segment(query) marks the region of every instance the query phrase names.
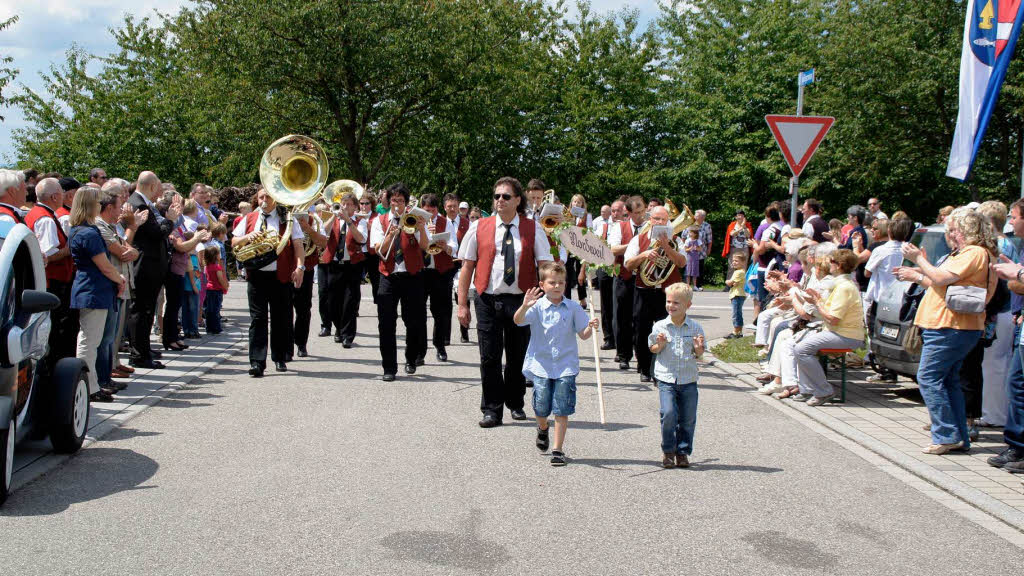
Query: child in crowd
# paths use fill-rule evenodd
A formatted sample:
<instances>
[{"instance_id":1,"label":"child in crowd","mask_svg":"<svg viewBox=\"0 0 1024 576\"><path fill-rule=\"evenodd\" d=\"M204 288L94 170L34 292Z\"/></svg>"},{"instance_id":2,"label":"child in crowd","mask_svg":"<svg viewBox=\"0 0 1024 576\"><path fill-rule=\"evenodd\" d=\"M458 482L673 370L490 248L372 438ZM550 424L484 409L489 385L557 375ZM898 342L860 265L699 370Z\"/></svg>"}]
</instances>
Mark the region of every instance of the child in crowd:
<instances>
[{"instance_id":1,"label":"child in crowd","mask_svg":"<svg viewBox=\"0 0 1024 576\"><path fill-rule=\"evenodd\" d=\"M575 412L576 392L575 380L579 370L578 346L576 336L584 340L589 339L598 323L597 319L592 320L578 303L562 297L566 288L566 268L562 263L549 261L542 264L539 270L540 288L531 288L524 297L523 303L513 316L517 326L530 326L530 339L523 367L523 374L533 382L533 406L538 426L536 445L543 452L549 447L548 416L553 412L555 416L555 435L550 461L553 466L564 466L566 462L563 447L569 416Z\"/></svg>"},{"instance_id":2,"label":"child in crowd","mask_svg":"<svg viewBox=\"0 0 1024 576\"><path fill-rule=\"evenodd\" d=\"M482 217L482 211L477 207L473 207L469 213L469 218L470 222L474 222L478 220Z\"/></svg>"},{"instance_id":3,"label":"child in crowd","mask_svg":"<svg viewBox=\"0 0 1024 576\"><path fill-rule=\"evenodd\" d=\"M745 252L734 252L730 264L734 271L730 279L726 281L726 285L730 288L729 295L732 308L732 314L733 332L725 337L727 339L742 338L742 332L744 324L743 317L743 308L746 298L744 287L747 265Z\"/></svg>"},{"instance_id":4,"label":"child in crowd","mask_svg":"<svg viewBox=\"0 0 1024 576\"><path fill-rule=\"evenodd\" d=\"M200 338L198 325L199 313L199 299L201 270L198 256L194 251L189 254L186 272L183 279L182 310L181 308L182 324L185 338L190 339Z\"/></svg>"},{"instance_id":5,"label":"child in crowd","mask_svg":"<svg viewBox=\"0 0 1024 576\"><path fill-rule=\"evenodd\" d=\"M227 277L223 268L220 250L215 245L210 245L205 249L206 273L206 298L204 307L206 320L206 330L208 334L215 335L221 333L222 329L221 318L221 312L223 296L227 291L229 285Z\"/></svg>"},{"instance_id":6,"label":"child in crowd","mask_svg":"<svg viewBox=\"0 0 1024 576\"><path fill-rule=\"evenodd\" d=\"M699 275L700 257L703 248L703 244L699 239L699 230L695 227L691 227L688 231L688 237L683 246L687 262L686 271L687 283L691 286L696 286Z\"/></svg>"},{"instance_id":7,"label":"child in crowd","mask_svg":"<svg viewBox=\"0 0 1024 576\"><path fill-rule=\"evenodd\" d=\"M696 363L703 355L705 348L705 334L699 323L687 318L686 312L691 305L693 290L691 286L678 282L666 288L666 310L670 316L655 323L648 340L651 352L656 355L654 373L659 391L662 433L663 468L689 467L688 457L692 454L693 440L696 421L698 395L697 384L698 372Z\"/></svg>"}]
</instances>

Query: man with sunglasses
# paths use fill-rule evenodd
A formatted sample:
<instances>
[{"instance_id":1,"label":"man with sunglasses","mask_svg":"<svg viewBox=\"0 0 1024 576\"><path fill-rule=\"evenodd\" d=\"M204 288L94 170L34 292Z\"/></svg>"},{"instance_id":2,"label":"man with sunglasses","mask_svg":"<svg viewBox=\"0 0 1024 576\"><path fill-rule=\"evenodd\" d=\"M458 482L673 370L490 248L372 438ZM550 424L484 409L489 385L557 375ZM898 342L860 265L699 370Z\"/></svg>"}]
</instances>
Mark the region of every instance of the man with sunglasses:
<instances>
[{"instance_id":1,"label":"man with sunglasses","mask_svg":"<svg viewBox=\"0 0 1024 576\"><path fill-rule=\"evenodd\" d=\"M90 170L89 177L89 181L97 186L102 187L108 180L107 174L104 169L100 168L94 168Z\"/></svg>"},{"instance_id":2,"label":"man with sunglasses","mask_svg":"<svg viewBox=\"0 0 1024 576\"><path fill-rule=\"evenodd\" d=\"M614 301L613 309L615 334L615 342L617 350L616 360L621 370L628 370L634 347L633 311L635 282L633 278L633 272L624 265L624 256L631 240L636 237L646 218L647 205L641 196L631 196L623 204L627 216L609 229L607 240L616 258L616 263L620 265L620 272L613 285ZM646 346L646 334L641 344ZM613 215L616 209L617 201L613 206Z\"/></svg>"},{"instance_id":3,"label":"man with sunglasses","mask_svg":"<svg viewBox=\"0 0 1024 576\"><path fill-rule=\"evenodd\" d=\"M867 207L870 219L873 220L877 219L884 220L888 220L888 216L881 210L880 201L878 198L870 198L867 203Z\"/></svg>"},{"instance_id":4,"label":"man with sunglasses","mask_svg":"<svg viewBox=\"0 0 1024 576\"><path fill-rule=\"evenodd\" d=\"M402 231L402 217L407 211L409 192L404 183L395 183L385 191L385 200L392 210L373 219L371 231L371 244L380 258L379 269L381 277L377 303L378 307L378 327L384 382L394 381L397 371L397 355L396 330L398 306L401 305L403 322L406 328L405 370L406 374L414 374L417 366L417 360L425 355L426 324L424 285L420 274L424 267L424 251L429 244L425 221L418 220L413 235Z\"/></svg>"},{"instance_id":5,"label":"man with sunglasses","mask_svg":"<svg viewBox=\"0 0 1024 576\"><path fill-rule=\"evenodd\" d=\"M503 409L507 405L514 420L525 420L524 404L525 381L522 369L530 334L529 328L516 326L513 318L528 290L539 285L537 270L539 262L552 260L549 244L545 233L531 220L526 218L522 186L516 178L502 177L494 186L494 215L479 220L470 227L459 250L459 257L463 262L458 285L458 317L461 324L467 327L470 319L468 296L470 283L476 288L477 331L481 361L482 396L481 407L483 418L478 424L485 429L502 425ZM502 352L505 356L505 367L502 371Z\"/></svg>"}]
</instances>

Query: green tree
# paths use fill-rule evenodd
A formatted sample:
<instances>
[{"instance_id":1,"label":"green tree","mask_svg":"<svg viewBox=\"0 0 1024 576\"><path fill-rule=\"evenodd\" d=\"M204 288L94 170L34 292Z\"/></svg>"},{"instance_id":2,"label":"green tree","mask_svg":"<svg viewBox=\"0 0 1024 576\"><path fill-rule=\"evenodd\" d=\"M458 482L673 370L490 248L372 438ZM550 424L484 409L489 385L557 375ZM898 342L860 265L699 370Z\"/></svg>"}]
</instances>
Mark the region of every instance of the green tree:
<instances>
[{"instance_id":1,"label":"green tree","mask_svg":"<svg viewBox=\"0 0 1024 576\"><path fill-rule=\"evenodd\" d=\"M0 58L0 106L4 106L8 103L9 99L3 95L3 91L18 74L18 70L12 67L14 61L12 57L8 55L2 55ZM0 31L6 30L19 20L17 15L0 22ZM4 120L4 116L0 116L0 121Z\"/></svg>"}]
</instances>

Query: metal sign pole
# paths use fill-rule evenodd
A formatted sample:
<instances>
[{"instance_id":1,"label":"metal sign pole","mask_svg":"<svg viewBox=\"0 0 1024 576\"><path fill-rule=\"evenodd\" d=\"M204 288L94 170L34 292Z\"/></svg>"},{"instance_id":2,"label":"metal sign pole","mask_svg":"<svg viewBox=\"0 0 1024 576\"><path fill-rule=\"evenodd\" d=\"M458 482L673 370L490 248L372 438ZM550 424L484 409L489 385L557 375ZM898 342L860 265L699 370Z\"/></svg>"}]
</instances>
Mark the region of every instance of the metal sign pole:
<instances>
[{"instance_id":1,"label":"metal sign pole","mask_svg":"<svg viewBox=\"0 0 1024 576\"><path fill-rule=\"evenodd\" d=\"M799 188L799 179L796 175L790 178L791 212L789 222L789 226L795 226L797 219L797 208ZM798 95L796 116L802 116L803 102L804 84L798 74Z\"/></svg>"}]
</instances>

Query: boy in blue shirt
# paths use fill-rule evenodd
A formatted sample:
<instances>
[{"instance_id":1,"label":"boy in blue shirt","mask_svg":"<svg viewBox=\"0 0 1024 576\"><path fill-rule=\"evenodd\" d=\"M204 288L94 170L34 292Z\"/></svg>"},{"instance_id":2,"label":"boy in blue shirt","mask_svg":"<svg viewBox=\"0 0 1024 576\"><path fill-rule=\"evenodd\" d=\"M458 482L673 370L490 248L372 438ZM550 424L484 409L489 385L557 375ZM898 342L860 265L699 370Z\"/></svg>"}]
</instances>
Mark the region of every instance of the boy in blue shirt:
<instances>
[{"instance_id":1,"label":"boy in blue shirt","mask_svg":"<svg viewBox=\"0 0 1024 576\"><path fill-rule=\"evenodd\" d=\"M566 285L566 268L561 262L543 262L539 269L540 288L530 288L513 318L518 326L530 326L530 339L523 367L523 374L533 382L533 406L538 426L536 445L543 452L549 447L548 416L553 412L555 416L555 437L550 461L553 466L564 466L566 462L563 446L569 416L575 412L576 392L575 380L579 370L577 335L584 340L590 338L598 323L597 319L591 320L579 303L563 298Z\"/></svg>"},{"instance_id":2,"label":"boy in blue shirt","mask_svg":"<svg viewBox=\"0 0 1024 576\"><path fill-rule=\"evenodd\" d=\"M651 352L656 355L654 375L659 391L662 433L663 468L689 467L688 457L691 453L696 420L698 393L696 384L698 375L696 361L702 357L705 349L705 336L701 325L685 316L692 301L692 288L685 283L676 283L666 288L666 310L670 316L655 323L647 341Z\"/></svg>"}]
</instances>

